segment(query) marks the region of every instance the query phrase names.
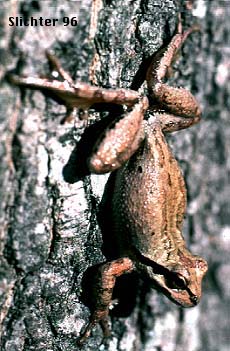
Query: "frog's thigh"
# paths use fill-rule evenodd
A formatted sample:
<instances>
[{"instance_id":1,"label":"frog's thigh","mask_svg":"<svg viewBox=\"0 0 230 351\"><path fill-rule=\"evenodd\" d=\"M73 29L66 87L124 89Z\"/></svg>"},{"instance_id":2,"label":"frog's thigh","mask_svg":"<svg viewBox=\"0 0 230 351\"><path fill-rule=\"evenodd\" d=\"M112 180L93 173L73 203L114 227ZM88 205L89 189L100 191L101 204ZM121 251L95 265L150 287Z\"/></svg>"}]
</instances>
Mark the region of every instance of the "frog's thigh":
<instances>
[{"instance_id":1,"label":"frog's thigh","mask_svg":"<svg viewBox=\"0 0 230 351\"><path fill-rule=\"evenodd\" d=\"M192 117L182 117L173 115L171 114L164 113L160 114L160 121L162 129L165 132L171 132L176 131L181 129L185 129L199 122L200 120L200 116Z\"/></svg>"},{"instance_id":2,"label":"frog's thigh","mask_svg":"<svg viewBox=\"0 0 230 351\"><path fill-rule=\"evenodd\" d=\"M166 84L161 83L157 83L151 90L151 95L153 99L157 100L162 107L169 113L178 116L192 118L196 118L200 116L201 112L200 108L194 96L187 90L183 88L172 87Z\"/></svg>"},{"instance_id":3,"label":"frog's thigh","mask_svg":"<svg viewBox=\"0 0 230 351\"><path fill-rule=\"evenodd\" d=\"M114 125L114 122L108 129L104 136L99 141L96 147L96 150L88 161L88 165L91 172L98 173L104 173L112 171L120 167L124 162L128 160L131 156L138 148L141 142L144 138L143 118L145 112L148 107L148 99L143 96L130 112L126 114Z\"/></svg>"}]
</instances>

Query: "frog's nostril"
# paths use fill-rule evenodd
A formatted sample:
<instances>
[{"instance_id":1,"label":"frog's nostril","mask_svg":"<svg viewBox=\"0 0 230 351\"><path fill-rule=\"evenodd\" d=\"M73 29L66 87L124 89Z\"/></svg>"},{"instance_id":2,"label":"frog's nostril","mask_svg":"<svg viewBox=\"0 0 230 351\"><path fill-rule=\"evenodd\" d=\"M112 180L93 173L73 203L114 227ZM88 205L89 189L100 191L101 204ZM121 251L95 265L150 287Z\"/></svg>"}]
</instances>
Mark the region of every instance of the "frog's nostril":
<instances>
[{"instance_id":1,"label":"frog's nostril","mask_svg":"<svg viewBox=\"0 0 230 351\"><path fill-rule=\"evenodd\" d=\"M138 172L141 173L143 172L143 170L141 166L138 166Z\"/></svg>"},{"instance_id":2,"label":"frog's nostril","mask_svg":"<svg viewBox=\"0 0 230 351\"><path fill-rule=\"evenodd\" d=\"M195 295L191 296L190 297L191 302L195 305L197 305L199 301L198 297Z\"/></svg>"}]
</instances>

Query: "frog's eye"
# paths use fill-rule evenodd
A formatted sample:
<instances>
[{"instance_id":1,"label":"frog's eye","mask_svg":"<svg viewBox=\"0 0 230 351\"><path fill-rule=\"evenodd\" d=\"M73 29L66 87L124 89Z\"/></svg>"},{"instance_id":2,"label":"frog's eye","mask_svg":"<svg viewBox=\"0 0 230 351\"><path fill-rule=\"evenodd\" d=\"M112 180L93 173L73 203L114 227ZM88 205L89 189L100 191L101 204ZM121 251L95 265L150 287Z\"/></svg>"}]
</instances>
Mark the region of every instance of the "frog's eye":
<instances>
[{"instance_id":1,"label":"frog's eye","mask_svg":"<svg viewBox=\"0 0 230 351\"><path fill-rule=\"evenodd\" d=\"M185 277L178 273L177 273L173 275L174 276L169 278L171 278L169 282L168 280L168 286L173 289L179 289L183 290L187 289L187 285L188 285L187 281Z\"/></svg>"}]
</instances>

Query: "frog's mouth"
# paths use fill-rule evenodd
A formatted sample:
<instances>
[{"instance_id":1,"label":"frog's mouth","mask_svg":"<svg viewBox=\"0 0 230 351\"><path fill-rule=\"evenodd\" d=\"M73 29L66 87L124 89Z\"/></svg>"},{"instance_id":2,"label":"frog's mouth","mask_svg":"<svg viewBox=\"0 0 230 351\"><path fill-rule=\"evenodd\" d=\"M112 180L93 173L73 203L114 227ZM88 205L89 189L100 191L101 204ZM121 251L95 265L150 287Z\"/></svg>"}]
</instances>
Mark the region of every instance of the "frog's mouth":
<instances>
[{"instance_id":1,"label":"frog's mouth","mask_svg":"<svg viewBox=\"0 0 230 351\"><path fill-rule=\"evenodd\" d=\"M190 288L186 284L184 279L178 276L178 274L174 272L172 272L166 269L167 272L164 272L164 274L159 273L153 273L154 279L154 283L156 283L156 288L162 292L171 300L175 303L183 307L192 307L196 306L199 302L200 298L195 294L192 292Z\"/></svg>"},{"instance_id":2,"label":"frog's mouth","mask_svg":"<svg viewBox=\"0 0 230 351\"><path fill-rule=\"evenodd\" d=\"M160 291L175 303L181 306L186 307L193 307L199 303L200 297L191 291L189 284L186 280L180 273L172 271L169 269L153 261L147 257L142 255L136 248L135 250L135 254L137 261L141 263L143 267L147 268L148 275L151 279L151 281L156 289Z\"/></svg>"}]
</instances>

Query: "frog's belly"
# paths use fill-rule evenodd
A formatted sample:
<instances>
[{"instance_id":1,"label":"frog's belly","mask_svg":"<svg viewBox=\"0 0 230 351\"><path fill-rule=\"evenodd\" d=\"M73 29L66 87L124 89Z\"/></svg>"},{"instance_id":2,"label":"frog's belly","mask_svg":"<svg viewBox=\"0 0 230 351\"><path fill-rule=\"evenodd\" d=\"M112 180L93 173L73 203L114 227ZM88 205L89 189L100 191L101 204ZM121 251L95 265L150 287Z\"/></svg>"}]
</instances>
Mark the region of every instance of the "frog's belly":
<instances>
[{"instance_id":1,"label":"frog's belly","mask_svg":"<svg viewBox=\"0 0 230 351\"><path fill-rule=\"evenodd\" d=\"M184 214L186 197L184 183L180 170L165 141L164 137L161 132L156 139L155 137L145 142L143 146L129 161L124 167L117 172L114 194L112 204L114 233L120 246L120 251L124 254L129 253L133 245L142 254L154 260L159 263L163 260L162 254L168 255L178 247L182 240L180 233Z\"/></svg>"}]
</instances>

